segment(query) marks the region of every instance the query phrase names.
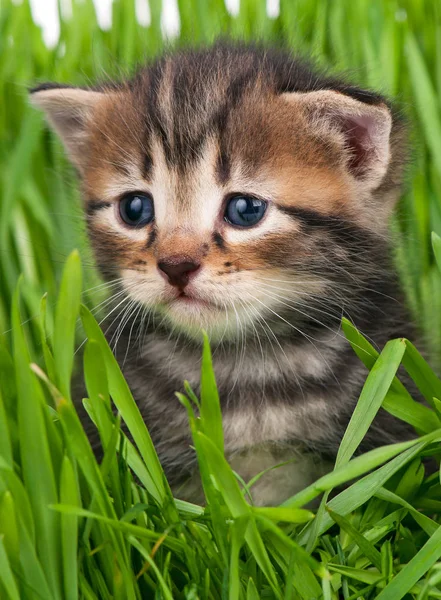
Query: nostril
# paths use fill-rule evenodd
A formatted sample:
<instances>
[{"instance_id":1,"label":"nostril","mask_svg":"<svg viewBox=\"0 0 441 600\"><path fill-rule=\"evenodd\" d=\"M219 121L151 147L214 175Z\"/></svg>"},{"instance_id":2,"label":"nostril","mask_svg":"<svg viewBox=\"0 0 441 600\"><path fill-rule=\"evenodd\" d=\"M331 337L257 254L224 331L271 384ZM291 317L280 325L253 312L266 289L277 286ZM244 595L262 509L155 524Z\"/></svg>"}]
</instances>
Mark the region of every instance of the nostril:
<instances>
[{"instance_id":1,"label":"nostril","mask_svg":"<svg viewBox=\"0 0 441 600\"><path fill-rule=\"evenodd\" d=\"M160 261L158 264L159 269L166 273L167 275L172 276L178 276L183 274L192 272L198 269L200 265L196 263L187 261L178 263L173 263L164 261Z\"/></svg>"},{"instance_id":2,"label":"nostril","mask_svg":"<svg viewBox=\"0 0 441 600\"><path fill-rule=\"evenodd\" d=\"M163 272L167 277L170 284L180 287L187 285L191 274L195 273L200 268L200 264L193 261L185 260L180 260L173 257L167 260L158 261L157 265L159 270Z\"/></svg>"}]
</instances>

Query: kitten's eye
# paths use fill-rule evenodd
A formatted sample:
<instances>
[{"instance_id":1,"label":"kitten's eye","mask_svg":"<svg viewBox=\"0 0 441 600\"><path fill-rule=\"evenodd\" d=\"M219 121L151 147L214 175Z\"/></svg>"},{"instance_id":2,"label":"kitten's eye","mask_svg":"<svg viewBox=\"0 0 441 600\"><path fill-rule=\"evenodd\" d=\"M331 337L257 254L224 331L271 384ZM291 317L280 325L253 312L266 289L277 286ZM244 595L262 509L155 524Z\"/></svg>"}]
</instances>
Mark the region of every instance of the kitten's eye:
<instances>
[{"instance_id":1,"label":"kitten's eye","mask_svg":"<svg viewBox=\"0 0 441 600\"><path fill-rule=\"evenodd\" d=\"M239 196L239 195L231 198L227 204L226 211L224 216L225 220L231 224L242 227L251 227L260 221L264 215L267 205L265 201L249 196Z\"/></svg>"},{"instance_id":2,"label":"kitten's eye","mask_svg":"<svg viewBox=\"0 0 441 600\"><path fill-rule=\"evenodd\" d=\"M122 219L127 225L134 227L141 227L146 225L152 221L154 217L154 209L153 200L150 196L139 194L129 194L121 199L119 205L119 212Z\"/></svg>"}]
</instances>

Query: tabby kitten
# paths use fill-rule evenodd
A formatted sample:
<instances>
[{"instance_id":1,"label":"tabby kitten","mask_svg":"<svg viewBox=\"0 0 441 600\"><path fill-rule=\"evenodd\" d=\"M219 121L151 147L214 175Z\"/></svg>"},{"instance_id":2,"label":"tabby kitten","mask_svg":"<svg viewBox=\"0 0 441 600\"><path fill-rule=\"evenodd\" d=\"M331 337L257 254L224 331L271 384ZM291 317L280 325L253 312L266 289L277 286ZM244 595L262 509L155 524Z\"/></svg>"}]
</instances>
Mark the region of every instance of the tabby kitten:
<instances>
[{"instance_id":1,"label":"tabby kitten","mask_svg":"<svg viewBox=\"0 0 441 600\"><path fill-rule=\"evenodd\" d=\"M116 353L177 496L199 501L200 489L186 415L174 394L186 379L198 389L202 327L209 332L222 405L226 452L231 463L245 480L268 467L292 458L289 464L266 473L252 489L256 504L277 504L311 482L332 462L365 378L365 370L340 331L341 316L347 316L379 348L391 337L412 335L388 252L388 219L400 192L405 154L405 131L402 121L382 95L349 85L346 81L321 73L282 50L222 42L210 48L167 54L139 71L133 79L86 89L46 83L32 90L32 103L45 111L48 121L62 139L81 180L89 233L99 268L107 280L119 279L120 293L106 327L109 339L119 338ZM412 436L407 427L382 410L362 443L361 451Z\"/></svg>"}]
</instances>

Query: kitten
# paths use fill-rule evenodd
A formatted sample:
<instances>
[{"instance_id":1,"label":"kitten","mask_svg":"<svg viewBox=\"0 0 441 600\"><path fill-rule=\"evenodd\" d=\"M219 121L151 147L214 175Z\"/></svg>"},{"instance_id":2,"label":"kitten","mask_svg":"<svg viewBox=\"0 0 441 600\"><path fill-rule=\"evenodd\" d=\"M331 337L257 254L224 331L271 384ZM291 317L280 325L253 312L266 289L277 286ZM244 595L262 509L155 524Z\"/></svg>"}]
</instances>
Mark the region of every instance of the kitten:
<instances>
[{"instance_id":1,"label":"kitten","mask_svg":"<svg viewBox=\"0 0 441 600\"><path fill-rule=\"evenodd\" d=\"M170 482L178 497L200 501L200 489L186 415L174 394L185 378L198 390L202 327L209 333L222 405L226 452L232 465L246 480L268 467L293 458L289 464L269 472L252 488L256 504L278 504L312 481L332 462L367 373L340 331L340 318L345 315L380 348L391 337L413 335L388 252L388 219L399 195L406 156L405 126L382 95L349 85L346 81L323 74L283 50L221 42L209 48L166 55L140 70L132 80L85 89L46 83L32 90L32 102L46 112L47 119L61 138L81 178L89 233L99 268L106 279L121 278L121 293L107 325L109 339L120 338L115 352L149 429ZM360 450L411 437L411 430L381 409Z\"/></svg>"}]
</instances>

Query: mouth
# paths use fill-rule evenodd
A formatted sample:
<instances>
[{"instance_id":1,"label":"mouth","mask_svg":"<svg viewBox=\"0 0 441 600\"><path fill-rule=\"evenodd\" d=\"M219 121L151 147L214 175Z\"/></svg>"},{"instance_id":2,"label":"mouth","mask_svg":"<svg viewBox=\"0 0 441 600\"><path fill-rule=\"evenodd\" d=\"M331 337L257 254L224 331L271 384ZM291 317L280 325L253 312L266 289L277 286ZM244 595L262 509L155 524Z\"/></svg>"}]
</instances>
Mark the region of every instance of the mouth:
<instances>
[{"instance_id":1,"label":"mouth","mask_svg":"<svg viewBox=\"0 0 441 600\"><path fill-rule=\"evenodd\" d=\"M184 306L188 306L204 308L209 308L207 307L215 308L215 304L206 300L197 297L185 291L181 291L180 293L173 298L169 303Z\"/></svg>"}]
</instances>

